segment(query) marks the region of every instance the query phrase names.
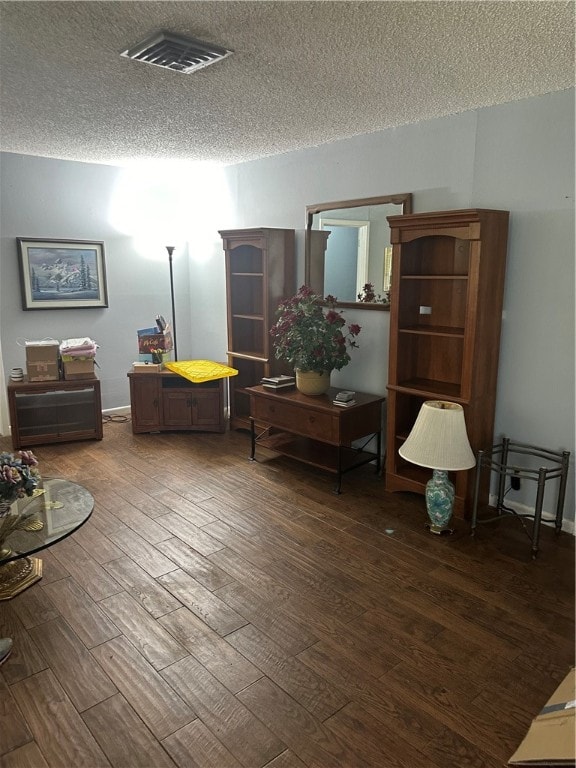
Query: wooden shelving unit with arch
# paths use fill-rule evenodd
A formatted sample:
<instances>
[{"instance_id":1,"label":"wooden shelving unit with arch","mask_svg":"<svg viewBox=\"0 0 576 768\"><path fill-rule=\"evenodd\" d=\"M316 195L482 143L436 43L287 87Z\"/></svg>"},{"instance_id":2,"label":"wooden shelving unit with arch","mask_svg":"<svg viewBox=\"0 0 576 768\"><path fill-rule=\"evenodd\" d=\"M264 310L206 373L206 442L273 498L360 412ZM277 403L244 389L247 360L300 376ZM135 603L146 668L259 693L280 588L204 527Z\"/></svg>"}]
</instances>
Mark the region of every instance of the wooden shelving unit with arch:
<instances>
[{"instance_id":1,"label":"wooden shelving unit with arch","mask_svg":"<svg viewBox=\"0 0 576 768\"><path fill-rule=\"evenodd\" d=\"M393 248L387 426L386 490L423 493L432 471L406 462L399 456L398 449L409 434L423 402L427 400L448 400L463 405L469 441L474 452L492 446L493 436L509 213L501 210L468 209L462 210L420 213L389 217ZM474 470L455 473L452 479L456 489L454 512L459 517L470 516L473 500ZM489 488L488 474L481 486L481 499L487 504Z\"/></svg>"}]
</instances>

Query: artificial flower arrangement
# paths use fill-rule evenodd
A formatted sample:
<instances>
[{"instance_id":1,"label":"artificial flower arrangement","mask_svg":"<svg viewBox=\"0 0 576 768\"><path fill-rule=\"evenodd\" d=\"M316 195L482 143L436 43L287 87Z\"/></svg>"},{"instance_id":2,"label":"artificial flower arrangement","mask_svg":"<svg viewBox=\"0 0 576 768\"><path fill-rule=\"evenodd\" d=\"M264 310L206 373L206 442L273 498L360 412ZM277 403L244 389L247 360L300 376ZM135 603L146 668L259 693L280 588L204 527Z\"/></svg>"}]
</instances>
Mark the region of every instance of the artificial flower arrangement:
<instances>
[{"instance_id":1,"label":"artificial flower arrangement","mask_svg":"<svg viewBox=\"0 0 576 768\"><path fill-rule=\"evenodd\" d=\"M332 296L320 297L310 287L303 285L296 295L280 304L276 313L276 322L270 330L274 345L276 358L291 363L295 368L305 371L315 371L319 373L334 370L340 370L351 361L349 350L358 347L356 339L361 330L360 326L353 323L347 325L342 313L335 309L337 299ZM328 307L325 311L324 304Z\"/></svg>"},{"instance_id":2,"label":"artificial flower arrangement","mask_svg":"<svg viewBox=\"0 0 576 768\"><path fill-rule=\"evenodd\" d=\"M359 302L366 303L382 303L387 305L390 304L390 291L386 291L383 295L376 294L374 286L372 283L366 283L363 287L361 292L357 296Z\"/></svg>"},{"instance_id":3,"label":"artificial flower arrangement","mask_svg":"<svg viewBox=\"0 0 576 768\"><path fill-rule=\"evenodd\" d=\"M0 453L0 504L9 505L19 498L26 496L32 496L41 479L37 469L38 461L31 451L20 451L16 454L4 452ZM2 512L0 507L0 517Z\"/></svg>"}]
</instances>

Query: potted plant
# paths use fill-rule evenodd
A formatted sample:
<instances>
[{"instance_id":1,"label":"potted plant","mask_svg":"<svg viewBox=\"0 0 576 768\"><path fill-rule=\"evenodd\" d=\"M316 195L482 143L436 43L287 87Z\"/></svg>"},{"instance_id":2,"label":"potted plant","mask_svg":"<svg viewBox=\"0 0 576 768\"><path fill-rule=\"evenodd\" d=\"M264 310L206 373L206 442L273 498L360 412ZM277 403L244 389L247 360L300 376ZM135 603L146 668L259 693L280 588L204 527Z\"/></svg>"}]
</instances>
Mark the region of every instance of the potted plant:
<instances>
[{"instance_id":1,"label":"potted plant","mask_svg":"<svg viewBox=\"0 0 576 768\"><path fill-rule=\"evenodd\" d=\"M336 299L330 295L323 299L309 287L304 285L299 290L297 294L279 305L276 315L276 321L270 330L274 345L276 358L290 363L295 367L297 388L302 392L305 388L304 379L321 379L311 392L307 390L306 394L324 394L330 385L330 374L332 370L339 370L347 365L351 359L349 351L358 347L356 339L362 328L356 324L347 324L342 313L335 308Z\"/></svg>"}]
</instances>

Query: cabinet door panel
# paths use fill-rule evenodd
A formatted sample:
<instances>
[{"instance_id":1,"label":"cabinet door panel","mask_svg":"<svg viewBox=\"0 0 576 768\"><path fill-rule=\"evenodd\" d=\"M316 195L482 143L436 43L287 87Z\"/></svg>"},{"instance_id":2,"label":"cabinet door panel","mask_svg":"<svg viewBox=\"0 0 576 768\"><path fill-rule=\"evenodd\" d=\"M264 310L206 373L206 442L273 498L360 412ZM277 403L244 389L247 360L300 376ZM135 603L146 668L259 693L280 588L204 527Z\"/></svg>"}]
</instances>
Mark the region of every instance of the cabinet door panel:
<instances>
[{"instance_id":1,"label":"cabinet door panel","mask_svg":"<svg viewBox=\"0 0 576 768\"><path fill-rule=\"evenodd\" d=\"M158 379L151 374L139 374L138 377L134 377L130 378L131 384L132 416L133 424L134 428L159 428L161 423L160 412L160 401Z\"/></svg>"},{"instance_id":2,"label":"cabinet door panel","mask_svg":"<svg viewBox=\"0 0 576 768\"><path fill-rule=\"evenodd\" d=\"M193 422L197 427L216 426L221 423L221 414L223 406L216 392L207 392L205 393L197 392L193 399Z\"/></svg>"},{"instance_id":3,"label":"cabinet door panel","mask_svg":"<svg viewBox=\"0 0 576 768\"><path fill-rule=\"evenodd\" d=\"M192 425L192 401L195 394L191 391L163 391L163 424L166 426L178 426L187 427Z\"/></svg>"},{"instance_id":4,"label":"cabinet door panel","mask_svg":"<svg viewBox=\"0 0 576 768\"><path fill-rule=\"evenodd\" d=\"M59 433L64 434L71 432L90 430L95 430L97 426L95 417L94 400L94 391L90 389L76 392L70 392L64 400L58 414L59 422Z\"/></svg>"}]
</instances>

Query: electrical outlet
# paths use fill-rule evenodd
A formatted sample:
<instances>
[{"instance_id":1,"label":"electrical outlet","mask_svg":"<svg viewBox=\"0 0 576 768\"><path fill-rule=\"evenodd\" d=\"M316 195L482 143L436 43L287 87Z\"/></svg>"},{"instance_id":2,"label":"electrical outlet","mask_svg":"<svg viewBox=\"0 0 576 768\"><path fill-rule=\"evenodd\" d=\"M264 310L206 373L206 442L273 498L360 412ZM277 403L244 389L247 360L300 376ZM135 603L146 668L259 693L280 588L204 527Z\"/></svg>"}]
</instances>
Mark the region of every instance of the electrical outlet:
<instances>
[{"instance_id":1,"label":"electrical outlet","mask_svg":"<svg viewBox=\"0 0 576 768\"><path fill-rule=\"evenodd\" d=\"M516 491L520 490L521 484L521 480L519 475L514 473L511 477L511 488Z\"/></svg>"}]
</instances>

